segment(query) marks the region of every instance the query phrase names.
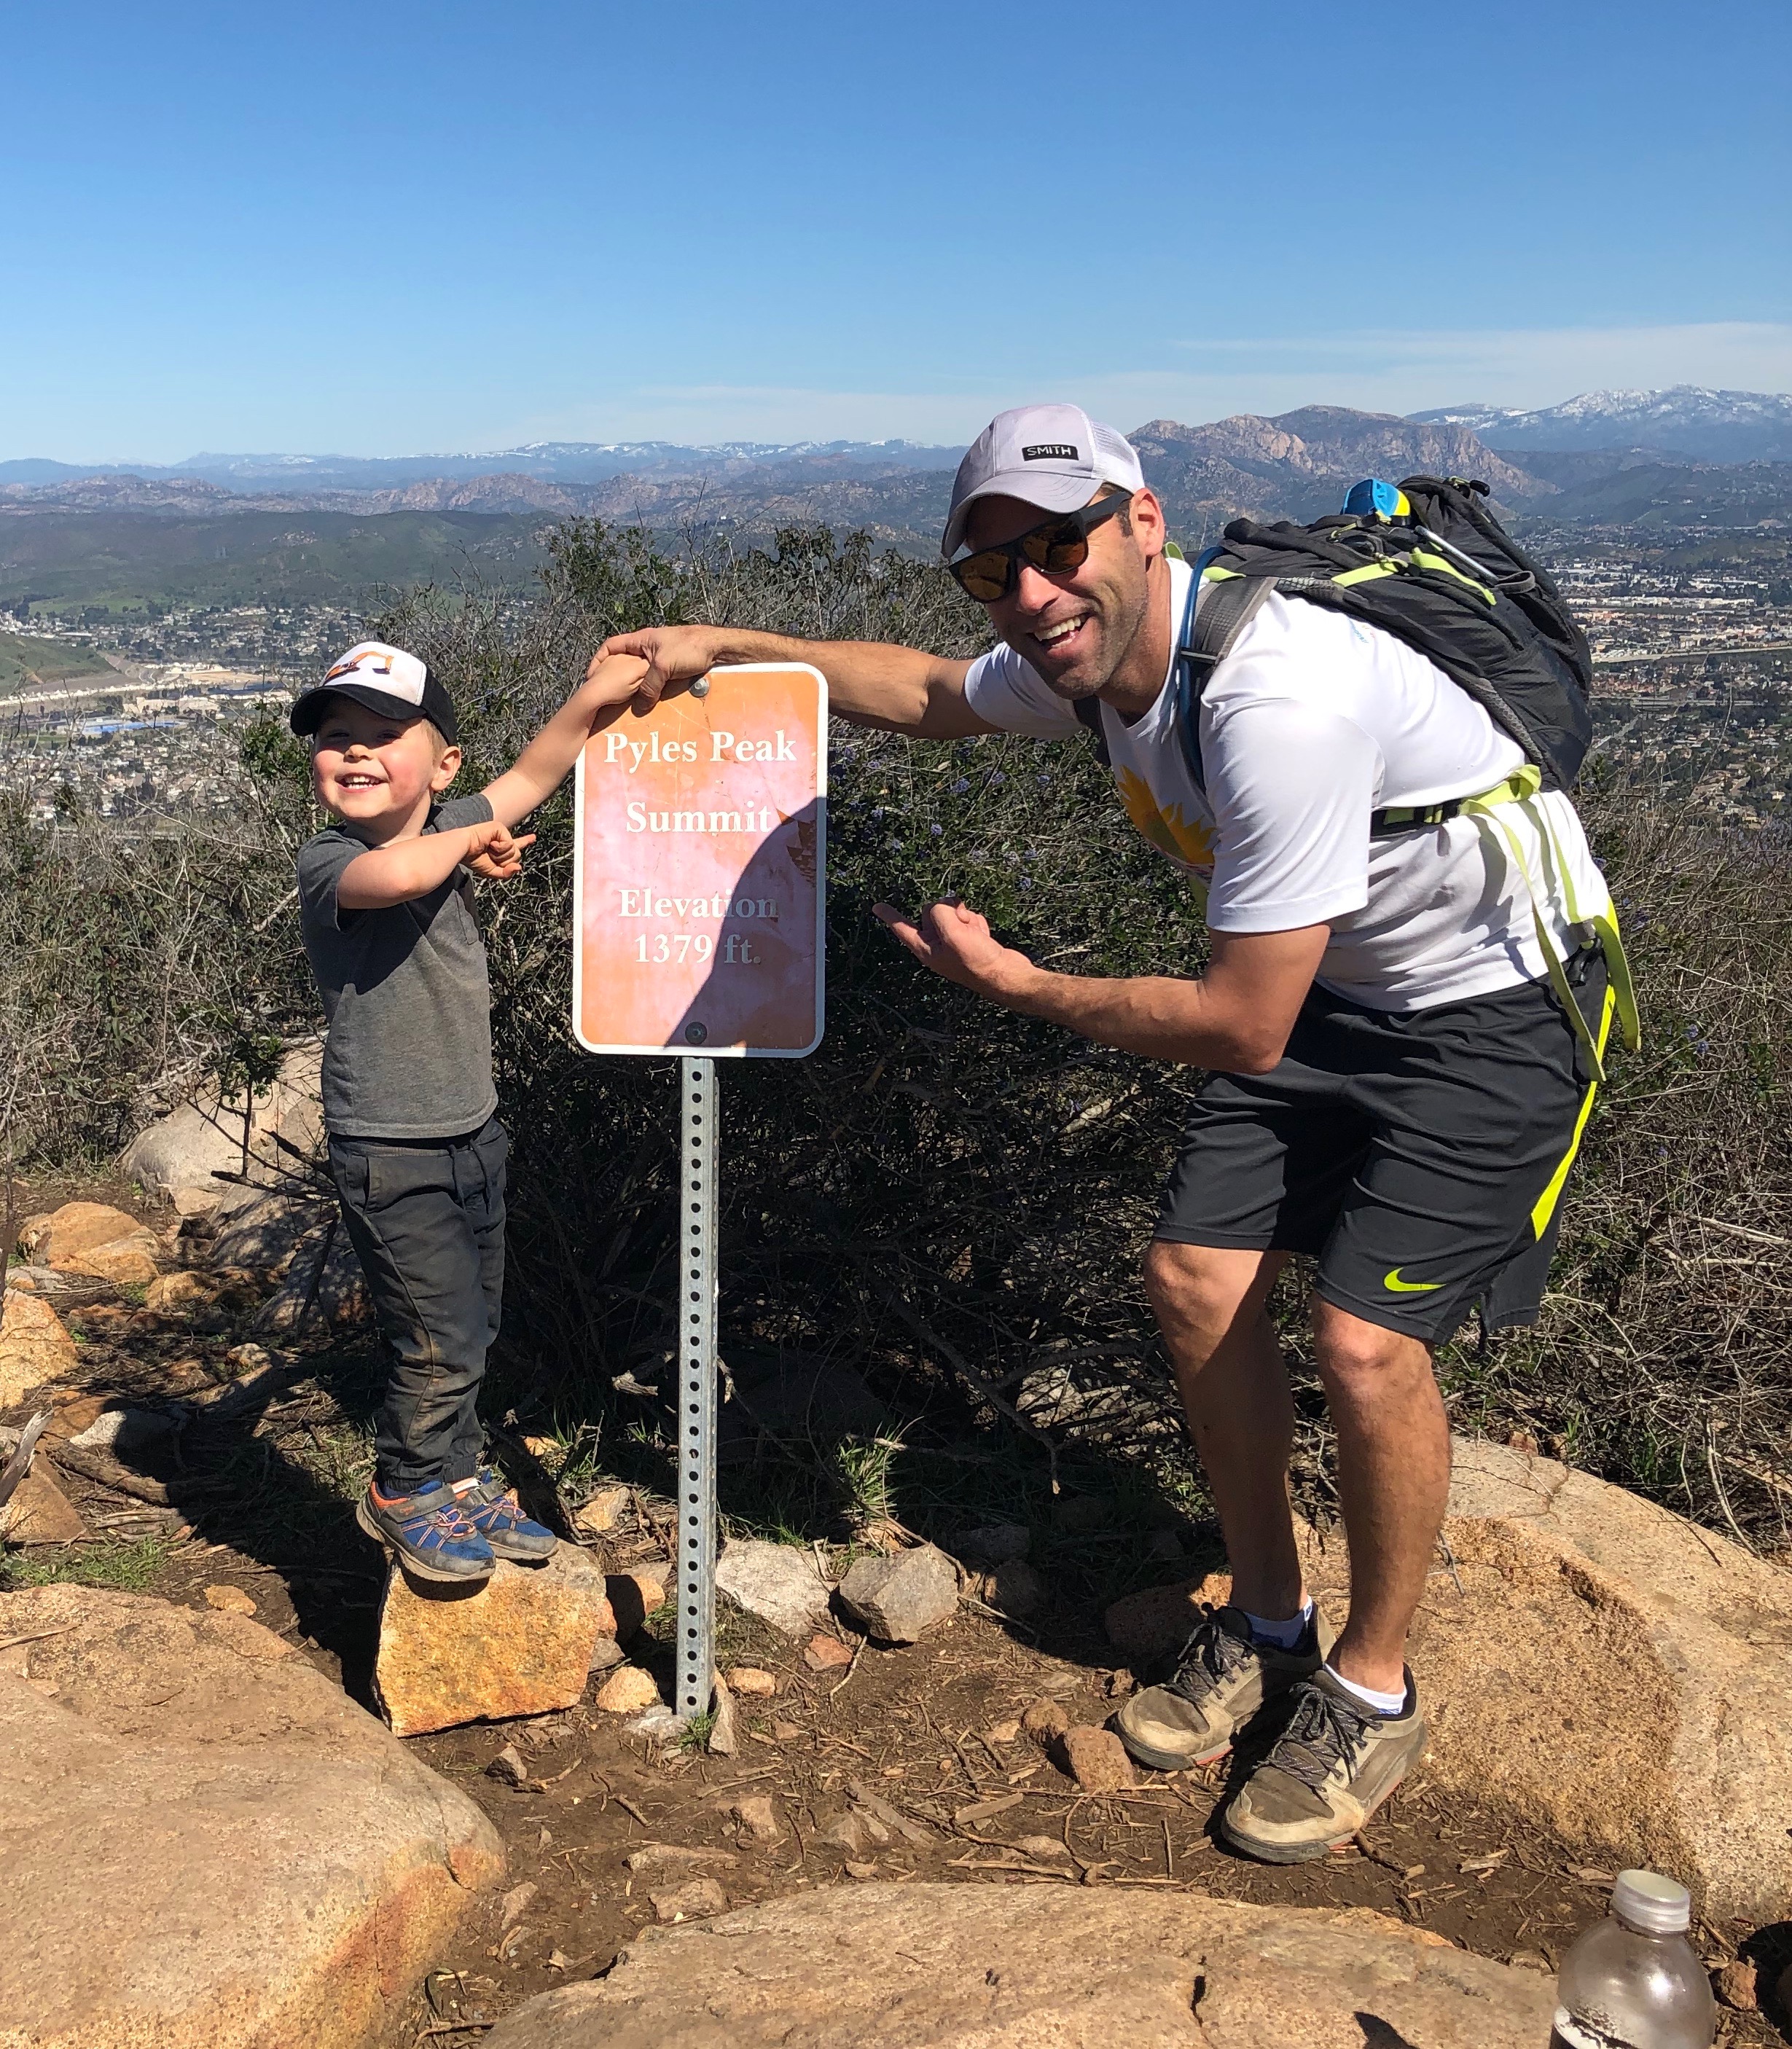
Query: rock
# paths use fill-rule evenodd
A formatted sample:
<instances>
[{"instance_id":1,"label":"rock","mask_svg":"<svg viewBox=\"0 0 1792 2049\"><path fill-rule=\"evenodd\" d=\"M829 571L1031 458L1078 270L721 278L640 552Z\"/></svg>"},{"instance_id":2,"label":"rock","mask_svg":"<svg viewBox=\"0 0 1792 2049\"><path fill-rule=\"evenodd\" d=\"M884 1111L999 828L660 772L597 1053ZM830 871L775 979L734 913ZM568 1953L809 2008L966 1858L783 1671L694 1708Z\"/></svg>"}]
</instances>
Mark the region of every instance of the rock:
<instances>
[{"instance_id":1,"label":"rock","mask_svg":"<svg viewBox=\"0 0 1792 2049\"><path fill-rule=\"evenodd\" d=\"M774 1720L771 1732L773 1739L782 1744L799 1740L804 1733L800 1726L787 1720Z\"/></svg>"},{"instance_id":2,"label":"rock","mask_svg":"<svg viewBox=\"0 0 1792 2049\"><path fill-rule=\"evenodd\" d=\"M950 1561L934 1545L923 1545L887 1558L861 1557L849 1569L838 1588L840 1603L849 1617L873 1638L887 1643L910 1643L955 1612L958 1602L958 1577Z\"/></svg>"},{"instance_id":3,"label":"rock","mask_svg":"<svg viewBox=\"0 0 1792 2049\"><path fill-rule=\"evenodd\" d=\"M1017 1559L1004 1564L976 1582L977 1597L999 1613L1022 1618L1036 1612L1044 1603L1046 1589L1044 1578L1032 1566Z\"/></svg>"},{"instance_id":4,"label":"rock","mask_svg":"<svg viewBox=\"0 0 1792 2049\"><path fill-rule=\"evenodd\" d=\"M19 1483L8 1501L0 1507L0 1534L7 1542L23 1545L85 1542L91 1535L80 1514L41 1464L36 1464Z\"/></svg>"},{"instance_id":5,"label":"rock","mask_svg":"<svg viewBox=\"0 0 1792 2049\"><path fill-rule=\"evenodd\" d=\"M70 1277L45 1266L23 1264L15 1259L8 1262L5 1284L7 1289L16 1289L25 1293L60 1297L73 1293L76 1284Z\"/></svg>"},{"instance_id":6,"label":"rock","mask_svg":"<svg viewBox=\"0 0 1792 2049\"><path fill-rule=\"evenodd\" d=\"M157 1262L161 1247L153 1232L136 1229L130 1235L60 1258L52 1262L56 1270L103 1280L119 1286L152 1284L161 1274Z\"/></svg>"},{"instance_id":7,"label":"rock","mask_svg":"<svg viewBox=\"0 0 1792 2049\"><path fill-rule=\"evenodd\" d=\"M1510 1808L1600 1864L1668 1870L1691 1885L1708 1919L1778 1920L1792 1896L1792 1843L1782 1813L1760 1790L1792 1779L1792 1695L1786 1685L1788 1646L1792 1646L1792 1575L1665 1510L1552 1460L1534 1460L1506 1446L1459 1441L1445 1535L1456 1568L1432 1573L1408 1651L1431 1729L1428 1780L1438 1788ZM1343 1561L1333 1553L1331 1577L1341 1585Z\"/></svg>"},{"instance_id":8,"label":"rock","mask_svg":"<svg viewBox=\"0 0 1792 2049\"><path fill-rule=\"evenodd\" d=\"M606 1712L618 1714L636 1713L659 1703L659 1688L651 1674L638 1666L624 1665L613 1673L594 1697L594 1705Z\"/></svg>"},{"instance_id":9,"label":"rock","mask_svg":"<svg viewBox=\"0 0 1792 2049\"><path fill-rule=\"evenodd\" d=\"M1230 1578L1228 1573L1219 1571L1145 1589L1112 1603L1104 1612L1104 1626L1109 1639L1130 1666L1136 1668L1174 1656L1187 1642L1207 1605L1222 1606L1230 1599ZM1339 1581L1344 1562L1341 1534L1335 1544L1322 1539L1311 1526L1298 1517L1295 1524L1296 1545L1309 1591Z\"/></svg>"},{"instance_id":10,"label":"rock","mask_svg":"<svg viewBox=\"0 0 1792 2049\"><path fill-rule=\"evenodd\" d=\"M212 1091L179 1106L138 1134L121 1156L121 1170L152 1196L179 1202L208 1197L212 1206L233 1190L231 1184L214 1180L214 1173L238 1174L243 1167L242 1093L222 1102ZM251 1111L250 1173L252 1181L274 1181L290 1175L293 1163L275 1141L277 1135L307 1156L317 1149L323 1131L318 1080L322 1042L305 1041L287 1051L281 1063L279 1079L254 1101Z\"/></svg>"},{"instance_id":11,"label":"rock","mask_svg":"<svg viewBox=\"0 0 1792 2049\"><path fill-rule=\"evenodd\" d=\"M380 1617L374 1685L383 1709L395 1734L415 1736L480 1719L503 1720L568 1708L582 1698L596 1644L616 1633L602 1577L577 1547L562 1544L543 1565L523 1567L500 1560L490 1579L468 1588L411 1583L396 1566L389 1569Z\"/></svg>"},{"instance_id":12,"label":"rock","mask_svg":"<svg viewBox=\"0 0 1792 2049\"><path fill-rule=\"evenodd\" d=\"M818 1631L812 1637L803 1654L803 1662L812 1670L818 1672L839 1670L851 1664L853 1652L836 1637L825 1631Z\"/></svg>"},{"instance_id":13,"label":"rock","mask_svg":"<svg viewBox=\"0 0 1792 2049\"><path fill-rule=\"evenodd\" d=\"M325 1339L331 1332L361 1322L371 1312L363 1268L344 1231L340 1227L332 1232L327 1227L296 1248L282 1285L260 1307L254 1320L256 1330L292 1341L309 1330Z\"/></svg>"},{"instance_id":14,"label":"rock","mask_svg":"<svg viewBox=\"0 0 1792 2049\"><path fill-rule=\"evenodd\" d=\"M643 1844L624 1857L624 1862L633 1876L641 1877L682 1873L706 1866L730 1870L738 1865L739 1860L733 1853L717 1848L659 1842Z\"/></svg>"},{"instance_id":15,"label":"rock","mask_svg":"<svg viewBox=\"0 0 1792 2049\"><path fill-rule=\"evenodd\" d=\"M813 1630L828 1612L832 1584L823 1578L814 1555L808 1551L760 1539L731 1539L717 1565L716 1586L739 1607L790 1637L799 1637Z\"/></svg>"},{"instance_id":16,"label":"rock","mask_svg":"<svg viewBox=\"0 0 1792 2049\"><path fill-rule=\"evenodd\" d=\"M1070 1727L1067 1713L1061 1703L1055 1699L1042 1698L1030 1704L1020 1718L1020 1730L1043 1747L1063 1736Z\"/></svg>"},{"instance_id":17,"label":"rock","mask_svg":"<svg viewBox=\"0 0 1792 2049\"><path fill-rule=\"evenodd\" d=\"M664 1604L666 1596L663 1583L655 1577L642 1572L608 1576L605 1590L616 1619L616 1634L619 1641L628 1642L638 1634L647 1617Z\"/></svg>"},{"instance_id":18,"label":"rock","mask_svg":"<svg viewBox=\"0 0 1792 2049\"><path fill-rule=\"evenodd\" d=\"M94 1419L75 1432L52 1433L65 1435L65 1441L77 1448L107 1452L122 1460L132 1460L165 1451L176 1431L173 1420L165 1413L124 1405L105 1406ZM67 1409L60 1412L58 1420L65 1425L71 1418Z\"/></svg>"},{"instance_id":19,"label":"rock","mask_svg":"<svg viewBox=\"0 0 1792 2049\"><path fill-rule=\"evenodd\" d=\"M1061 1839L1044 1835L1029 1835L1016 1840L1013 1847L1023 1855L1036 1861L1069 1863L1071 1853Z\"/></svg>"},{"instance_id":20,"label":"rock","mask_svg":"<svg viewBox=\"0 0 1792 2049\"><path fill-rule=\"evenodd\" d=\"M698 1877L677 1887L649 1895L659 1922L670 1923L697 1919L725 1912L729 1903L720 1884L713 1878Z\"/></svg>"},{"instance_id":21,"label":"rock","mask_svg":"<svg viewBox=\"0 0 1792 2049\"><path fill-rule=\"evenodd\" d=\"M626 1654L619 1643L612 1638L600 1638L593 1648L589 1670L593 1673L608 1671L624 1661Z\"/></svg>"},{"instance_id":22,"label":"rock","mask_svg":"<svg viewBox=\"0 0 1792 2049\"><path fill-rule=\"evenodd\" d=\"M497 1835L470 1800L426 1767L303 1658L257 1622L128 1593L56 1584L0 1596L0 1640L37 1635L0 1654L0 1755L6 1758L6 1888L0 1893L0 2010L6 2036L46 2049L355 2049L401 2025L415 1985L453 1941L465 1908L503 1875Z\"/></svg>"},{"instance_id":23,"label":"rock","mask_svg":"<svg viewBox=\"0 0 1792 2049\"><path fill-rule=\"evenodd\" d=\"M78 1369L78 1355L74 1342L53 1308L34 1297L8 1287L0 1299L0 1409L21 1404L29 1390L67 1378Z\"/></svg>"},{"instance_id":24,"label":"rock","mask_svg":"<svg viewBox=\"0 0 1792 2049\"><path fill-rule=\"evenodd\" d=\"M1550 1981L1420 1938L1374 1913L1256 1907L1200 1896L1042 1884L998 1887L915 1883L830 1888L746 1907L667 1938L656 1933L632 1942L604 1977L541 1993L508 2014L485 2038L486 2049L1537 2049L1550 2032L1555 1991Z\"/></svg>"},{"instance_id":25,"label":"rock","mask_svg":"<svg viewBox=\"0 0 1792 2049\"><path fill-rule=\"evenodd\" d=\"M774 1674L762 1669L751 1666L735 1666L727 1673L727 1682L734 1693L743 1697L767 1697L776 1695L778 1683Z\"/></svg>"},{"instance_id":26,"label":"rock","mask_svg":"<svg viewBox=\"0 0 1792 2049\"><path fill-rule=\"evenodd\" d=\"M670 1706L656 1702L624 1724L628 1732L665 1744L674 1744L682 1735L688 1724Z\"/></svg>"},{"instance_id":27,"label":"rock","mask_svg":"<svg viewBox=\"0 0 1792 2049\"><path fill-rule=\"evenodd\" d=\"M208 1278L187 1269L159 1276L148 1288L144 1306L161 1315L177 1315L210 1307L218 1296L216 1285Z\"/></svg>"},{"instance_id":28,"label":"rock","mask_svg":"<svg viewBox=\"0 0 1792 2049\"><path fill-rule=\"evenodd\" d=\"M538 1895L538 1888L534 1883L524 1882L507 1891L500 1901L499 1925L500 1931L508 1929L527 1910Z\"/></svg>"},{"instance_id":29,"label":"rock","mask_svg":"<svg viewBox=\"0 0 1792 2049\"><path fill-rule=\"evenodd\" d=\"M1118 1736L1106 1728L1072 1725L1058 1740L1067 1770L1084 1792L1102 1794L1129 1789L1136 1783L1130 1759Z\"/></svg>"},{"instance_id":30,"label":"rock","mask_svg":"<svg viewBox=\"0 0 1792 2049\"><path fill-rule=\"evenodd\" d=\"M1005 1744L1015 1741L1020 1732L1020 1723L1017 1717L1003 1719L989 1725L985 1733L988 1740L993 1743Z\"/></svg>"},{"instance_id":31,"label":"rock","mask_svg":"<svg viewBox=\"0 0 1792 2049\"><path fill-rule=\"evenodd\" d=\"M332 1219L332 1207L320 1198L267 1192L254 1193L226 1211L208 1250L216 1266L241 1268L263 1273L283 1271L305 1240L322 1231ZM344 1236L339 1227L336 1236Z\"/></svg>"},{"instance_id":32,"label":"rock","mask_svg":"<svg viewBox=\"0 0 1792 2049\"><path fill-rule=\"evenodd\" d=\"M485 1767L485 1775L515 1788L521 1788L527 1783L530 1775L526 1763L514 1744L507 1744L496 1754Z\"/></svg>"},{"instance_id":33,"label":"rock","mask_svg":"<svg viewBox=\"0 0 1792 2049\"><path fill-rule=\"evenodd\" d=\"M784 1833L777 1819L773 1803L769 1795L760 1794L745 1797L733 1802L729 1811L741 1826L743 1834L754 1843L770 1847L784 1840Z\"/></svg>"},{"instance_id":34,"label":"rock","mask_svg":"<svg viewBox=\"0 0 1792 2049\"><path fill-rule=\"evenodd\" d=\"M1739 2012L1755 2012L1759 2004L1757 1986L1757 1970L1755 1963L1743 1958L1736 1958L1724 1966L1716 1974L1716 1985L1718 1996L1724 2005Z\"/></svg>"},{"instance_id":35,"label":"rock","mask_svg":"<svg viewBox=\"0 0 1792 2049\"><path fill-rule=\"evenodd\" d=\"M144 1229L137 1219L111 1205L77 1200L63 1205L56 1211L28 1219L21 1231L17 1248L25 1260L41 1262L59 1272L70 1270L60 1262L78 1254L130 1237Z\"/></svg>"},{"instance_id":36,"label":"rock","mask_svg":"<svg viewBox=\"0 0 1792 2049\"><path fill-rule=\"evenodd\" d=\"M887 1845L892 1839L888 1830L863 1814L850 1811L837 1817L812 1838L814 1842L843 1851L849 1858L861 1857L871 1849Z\"/></svg>"},{"instance_id":37,"label":"rock","mask_svg":"<svg viewBox=\"0 0 1792 2049\"><path fill-rule=\"evenodd\" d=\"M617 1485L598 1488L572 1514L573 1525L583 1535L590 1536L604 1534L615 1528L627 1510L632 1498L632 1490L627 1486Z\"/></svg>"},{"instance_id":38,"label":"rock","mask_svg":"<svg viewBox=\"0 0 1792 2049\"><path fill-rule=\"evenodd\" d=\"M957 1541L957 1553L969 1566L989 1572L1013 1561L1024 1560L1030 1547L1031 1531L1024 1524L1002 1524L978 1528L963 1532Z\"/></svg>"},{"instance_id":39,"label":"rock","mask_svg":"<svg viewBox=\"0 0 1792 2049\"><path fill-rule=\"evenodd\" d=\"M737 1755L739 1746L738 1721L733 1695L718 1672L714 1677L713 1715L705 1746L710 1753L724 1757Z\"/></svg>"},{"instance_id":40,"label":"rock","mask_svg":"<svg viewBox=\"0 0 1792 2049\"><path fill-rule=\"evenodd\" d=\"M233 1584L208 1584L204 1590L204 1598L209 1608L221 1612L246 1616L252 1615L256 1612L257 1604L244 1590Z\"/></svg>"}]
</instances>

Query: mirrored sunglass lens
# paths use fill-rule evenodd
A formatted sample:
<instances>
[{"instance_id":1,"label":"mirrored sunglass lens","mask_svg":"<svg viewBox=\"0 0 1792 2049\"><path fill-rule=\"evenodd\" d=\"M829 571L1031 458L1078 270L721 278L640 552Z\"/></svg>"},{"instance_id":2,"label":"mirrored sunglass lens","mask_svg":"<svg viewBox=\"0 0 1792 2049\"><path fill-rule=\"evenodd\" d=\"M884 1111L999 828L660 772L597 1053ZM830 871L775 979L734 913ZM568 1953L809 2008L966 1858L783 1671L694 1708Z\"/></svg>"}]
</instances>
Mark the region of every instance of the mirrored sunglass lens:
<instances>
[{"instance_id":1,"label":"mirrored sunglass lens","mask_svg":"<svg viewBox=\"0 0 1792 2049\"><path fill-rule=\"evenodd\" d=\"M992 551L972 556L955 566L955 573L961 585L972 598L982 602L993 602L1005 594L1009 583L1009 558L1001 552Z\"/></svg>"},{"instance_id":2,"label":"mirrored sunglass lens","mask_svg":"<svg viewBox=\"0 0 1792 2049\"><path fill-rule=\"evenodd\" d=\"M1027 552L1035 566L1048 573L1064 573L1080 568L1088 556L1089 542L1079 527L1066 524L1028 538Z\"/></svg>"}]
</instances>

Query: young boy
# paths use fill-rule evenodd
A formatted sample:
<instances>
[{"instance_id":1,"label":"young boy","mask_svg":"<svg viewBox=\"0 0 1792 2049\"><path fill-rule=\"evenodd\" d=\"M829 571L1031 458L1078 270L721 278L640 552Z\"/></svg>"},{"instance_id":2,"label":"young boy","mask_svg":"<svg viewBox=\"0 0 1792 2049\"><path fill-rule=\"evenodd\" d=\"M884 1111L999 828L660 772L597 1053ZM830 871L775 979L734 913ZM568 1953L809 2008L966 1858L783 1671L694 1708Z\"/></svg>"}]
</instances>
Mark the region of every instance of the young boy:
<instances>
[{"instance_id":1,"label":"young boy","mask_svg":"<svg viewBox=\"0 0 1792 2049\"><path fill-rule=\"evenodd\" d=\"M328 1021L321 1087L331 1166L348 1234L362 1264L389 1357L389 1379L377 1429L375 1476L356 1510L360 1526L420 1577L456 1582L488 1577L496 1558L544 1560L557 1544L484 1463L475 1400L501 1315L507 1135L495 1114L486 956L473 912L473 877L514 877L533 836L510 830L555 790L573 767L599 712L630 697L647 664L629 655L593 659L583 684L484 792L442 801L461 764L454 707L445 690L415 655L371 640L352 648L291 709L292 730L311 739L314 793L335 822L300 850L297 865L304 943Z\"/></svg>"}]
</instances>

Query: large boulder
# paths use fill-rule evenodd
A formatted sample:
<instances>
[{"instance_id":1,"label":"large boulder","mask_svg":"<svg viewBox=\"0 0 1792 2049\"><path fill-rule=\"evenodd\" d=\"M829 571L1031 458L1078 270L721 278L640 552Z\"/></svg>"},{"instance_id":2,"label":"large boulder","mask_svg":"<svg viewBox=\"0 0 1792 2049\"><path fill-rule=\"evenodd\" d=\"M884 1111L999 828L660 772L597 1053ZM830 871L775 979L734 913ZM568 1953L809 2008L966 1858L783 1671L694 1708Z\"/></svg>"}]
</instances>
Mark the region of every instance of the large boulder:
<instances>
[{"instance_id":1,"label":"large boulder","mask_svg":"<svg viewBox=\"0 0 1792 2049\"><path fill-rule=\"evenodd\" d=\"M29 1389L65 1379L76 1370L78 1357L73 1340L53 1308L33 1294L8 1287L0 1297L0 1409L13 1408L22 1402Z\"/></svg>"},{"instance_id":2,"label":"large boulder","mask_svg":"<svg viewBox=\"0 0 1792 2049\"><path fill-rule=\"evenodd\" d=\"M1693 1887L1708 1916L1771 1922L1792 1911L1792 1838L1774 1790L1792 1781L1792 1575L1658 1506L1561 1464L1479 1441L1458 1440L1444 1539L1408 1647L1432 1737L1425 1769L1432 1784L1507 1806L1592 1860L1666 1870ZM1129 1597L1108 1611L1109 1635L1133 1662L1174 1652L1204 1601L1225 1602L1230 1580L1220 1573ZM1339 1531L1325 1542L1302 1532L1308 1583L1335 1622L1347 1606L1348 1563Z\"/></svg>"},{"instance_id":3,"label":"large boulder","mask_svg":"<svg viewBox=\"0 0 1792 2049\"><path fill-rule=\"evenodd\" d=\"M525 1566L500 1561L489 1580L465 1584L413 1583L398 1567L390 1568L381 1612L375 1682L382 1707L396 1734L412 1736L479 1720L504 1720L566 1709L581 1700L600 1643L615 1639L618 1628L601 1567L585 1552L563 1542L545 1565Z\"/></svg>"},{"instance_id":4,"label":"large boulder","mask_svg":"<svg viewBox=\"0 0 1792 2049\"><path fill-rule=\"evenodd\" d=\"M82 1200L64 1203L55 1211L28 1218L20 1231L17 1249L29 1260L41 1262L57 1270L67 1270L65 1262L76 1256L107 1244L129 1239L145 1229L134 1217L112 1205Z\"/></svg>"},{"instance_id":5,"label":"large boulder","mask_svg":"<svg viewBox=\"0 0 1792 2049\"><path fill-rule=\"evenodd\" d=\"M487 2049L1355 2049L1398 2043L1405 2049L1536 2049L1548 2039L1555 2000L1552 1979L1467 1954L1373 1913L1259 1907L1190 1895L1066 1887L869 1884L787 1899L636 1939L607 1977L538 1996L487 2035Z\"/></svg>"},{"instance_id":6,"label":"large boulder","mask_svg":"<svg viewBox=\"0 0 1792 2049\"><path fill-rule=\"evenodd\" d=\"M56 1584L0 1597L0 1755L6 1759L0 1826L0 2043L53 2049L358 2049L387 2029L476 1896L502 1876L502 1849L485 1818L272 1632L242 1615L183 1609L148 1596Z\"/></svg>"},{"instance_id":7,"label":"large boulder","mask_svg":"<svg viewBox=\"0 0 1792 2049\"><path fill-rule=\"evenodd\" d=\"M180 1106L136 1137L121 1157L121 1169L149 1194L172 1202L191 1214L215 1203L230 1184L213 1178L217 1173L238 1175L243 1166L241 1093L221 1103L215 1090ZM283 1140L305 1157L316 1151L323 1130L319 1085L321 1042L308 1040L289 1050L282 1060L279 1079L253 1103L249 1171L251 1181L271 1184L290 1176L295 1162L277 1141Z\"/></svg>"}]
</instances>

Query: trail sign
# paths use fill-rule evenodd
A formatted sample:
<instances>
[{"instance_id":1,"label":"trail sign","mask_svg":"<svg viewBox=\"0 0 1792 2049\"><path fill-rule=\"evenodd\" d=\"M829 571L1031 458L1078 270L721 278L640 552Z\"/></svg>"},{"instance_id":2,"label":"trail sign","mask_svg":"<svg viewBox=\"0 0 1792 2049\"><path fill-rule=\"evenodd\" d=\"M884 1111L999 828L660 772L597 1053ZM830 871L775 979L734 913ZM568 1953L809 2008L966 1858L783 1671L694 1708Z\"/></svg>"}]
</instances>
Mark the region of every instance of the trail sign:
<instances>
[{"instance_id":1,"label":"trail sign","mask_svg":"<svg viewBox=\"0 0 1792 2049\"><path fill-rule=\"evenodd\" d=\"M675 1406L679 1419L675 1708L686 1719L709 1713L717 1684L713 1662L717 1261L714 1227L720 1110L716 1057L799 1057L815 1049L823 1030L826 682L814 667L793 664L720 667L641 718L622 707L591 736L578 763L575 814L573 1027L580 1043L593 1053L681 1056L681 1168L677 1180Z\"/></svg>"},{"instance_id":2,"label":"trail sign","mask_svg":"<svg viewBox=\"0 0 1792 2049\"><path fill-rule=\"evenodd\" d=\"M826 686L816 669L796 664L722 667L639 718L624 706L590 737L577 767L573 1027L581 1045L592 1052L636 1055L702 1052L706 1056L799 1057L814 1050L822 1032Z\"/></svg>"}]
</instances>

